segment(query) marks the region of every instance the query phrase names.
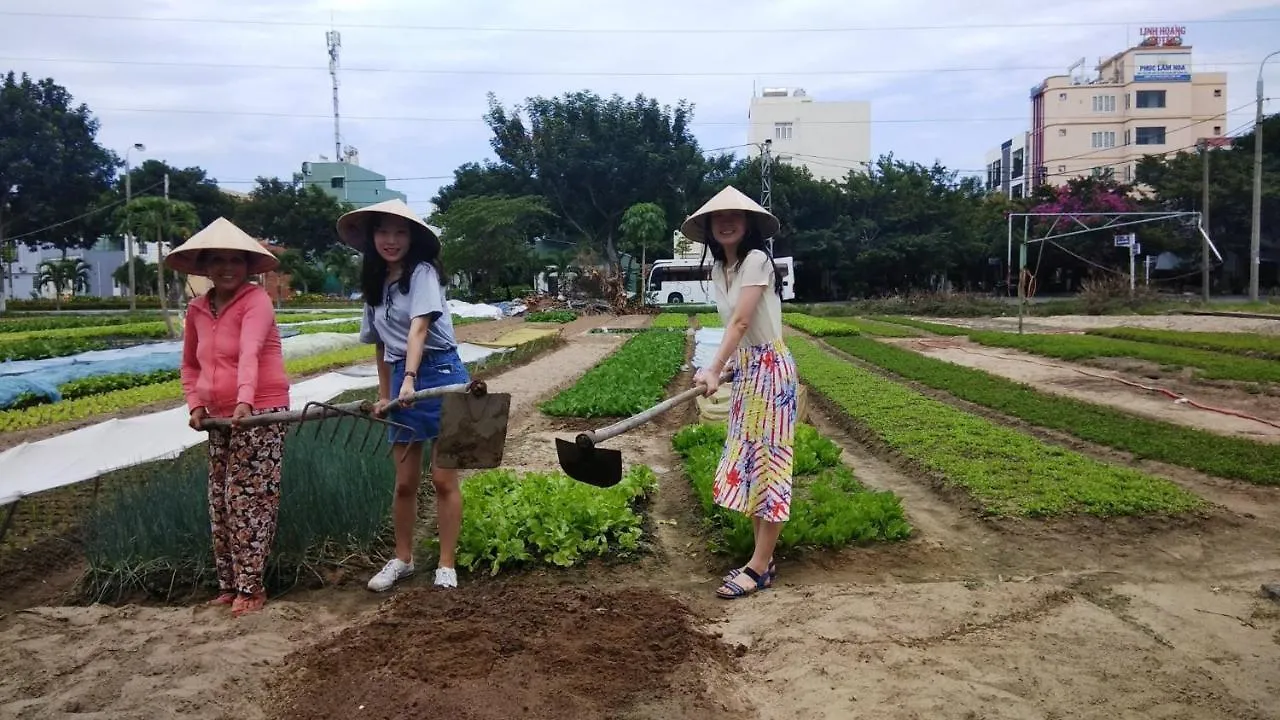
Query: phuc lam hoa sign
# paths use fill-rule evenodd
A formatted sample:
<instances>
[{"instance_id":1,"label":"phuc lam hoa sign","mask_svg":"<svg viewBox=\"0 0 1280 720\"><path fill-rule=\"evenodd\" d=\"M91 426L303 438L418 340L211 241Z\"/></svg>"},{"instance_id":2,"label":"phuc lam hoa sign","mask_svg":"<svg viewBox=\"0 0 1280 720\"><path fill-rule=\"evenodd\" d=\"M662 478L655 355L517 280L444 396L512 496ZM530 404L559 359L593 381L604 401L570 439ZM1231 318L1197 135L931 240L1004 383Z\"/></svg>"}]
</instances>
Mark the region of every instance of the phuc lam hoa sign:
<instances>
[{"instance_id":1,"label":"phuc lam hoa sign","mask_svg":"<svg viewBox=\"0 0 1280 720\"><path fill-rule=\"evenodd\" d=\"M1155 52L1143 52L1135 54L1134 82L1191 82L1191 52L1183 47L1183 38L1186 32L1185 26L1149 26L1140 29L1140 48L1151 48Z\"/></svg>"}]
</instances>

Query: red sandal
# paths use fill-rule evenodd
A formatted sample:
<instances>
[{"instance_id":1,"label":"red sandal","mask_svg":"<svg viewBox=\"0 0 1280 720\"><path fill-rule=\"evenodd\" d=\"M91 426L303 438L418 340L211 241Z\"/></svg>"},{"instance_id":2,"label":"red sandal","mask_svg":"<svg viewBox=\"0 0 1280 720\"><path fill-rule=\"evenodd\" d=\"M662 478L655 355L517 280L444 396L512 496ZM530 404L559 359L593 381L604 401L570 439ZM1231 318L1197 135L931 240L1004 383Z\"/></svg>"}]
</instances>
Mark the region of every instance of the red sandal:
<instances>
[{"instance_id":1,"label":"red sandal","mask_svg":"<svg viewBox=\"0 0 1280 720\"><path fill-rule=\"evenodd\" d=\"M216 597L208 602L209 605L233 605L238 595L234 592L222 592Z\"/></svg>"},{"instance_id":2,"label":"red sandal","mask_svg":"<svg viewBox=\"0 0 1280 720\"><path fill-rule=\"evenodd\" d=\"M240 617L246 614L256 612L261 610L265 604L265 591L252 594L239 594L235 599L232 605L232 615L235 617Z\"/></svg>"}]
</instances>

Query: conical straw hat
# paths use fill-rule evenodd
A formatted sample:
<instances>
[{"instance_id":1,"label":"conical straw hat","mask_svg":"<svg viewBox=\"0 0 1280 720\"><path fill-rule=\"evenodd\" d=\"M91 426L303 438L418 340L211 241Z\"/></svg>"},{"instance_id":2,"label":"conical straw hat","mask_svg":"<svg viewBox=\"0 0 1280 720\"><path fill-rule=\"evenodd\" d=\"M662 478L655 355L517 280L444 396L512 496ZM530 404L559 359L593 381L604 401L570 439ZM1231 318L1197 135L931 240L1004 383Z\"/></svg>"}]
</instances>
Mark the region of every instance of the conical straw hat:
<instances>
[{"instance_id":1,"label":"conical straw hat","mask_svg":"<svg viewBox=\"0 0 1280 720\"><path fill-rule=\"evenodd\" d=\"M756 202L732 186L727 186L684 221L680 229L681 233L691 241L706 243L705 231L710 215L718 211L739 210L746 212L748 221L754 224L762 239L768 240L779 232L780 224L777 218Z\"/></svg>"},{"instance_id":2,"label":"conical straw hat","mask_svg":"<svg viewBox=\"0 0 1280 720\"><path fill-rule=\"evenodd\" d=\"M243 251L249 254L248 275L260 275L276 269L279 265L279 259L256 240L230 221L223 217L219 217L168 254L165 260L166 267L183 274L205 276L206 272L198 266L199 253L203 250L233 250Z\"/></svg>"},{"instance_id":3,"label":"conical straw hat","mask_svg":"<svg viewBox=\"0 0 1280 720\"><path fill-rule=\"evenodd\" d=\"M369 223L379 214L388 214L404 218L410 221L411 232L415 238L425 242L432 248L432 254L439 253L440 243L438 235L401 200L397 198L344 213L337 222L337 231L342 242L362 252L367 240Z\"/></svg>"}]
</instances>

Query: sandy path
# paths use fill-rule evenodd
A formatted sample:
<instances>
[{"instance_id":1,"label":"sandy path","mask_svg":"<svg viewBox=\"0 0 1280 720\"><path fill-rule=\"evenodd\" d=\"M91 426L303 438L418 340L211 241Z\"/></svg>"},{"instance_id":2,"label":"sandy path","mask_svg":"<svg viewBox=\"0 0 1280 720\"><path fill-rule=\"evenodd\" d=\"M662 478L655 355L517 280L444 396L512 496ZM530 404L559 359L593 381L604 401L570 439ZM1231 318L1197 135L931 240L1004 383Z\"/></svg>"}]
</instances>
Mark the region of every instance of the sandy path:
<instances>
[{"instance_id":1,"label":"sandy path","mask_svg":"<svg viewBox=\"0 0 1280 720\"><path fill-rule=\"evenodd\" d=\"M1199 385L1184 389L1164 380L1154 380L1103 369L1083 366L1009 349L980 346L961 338L931 339L910 339L885 341L934 358L985 371L1012 380L1032 385L1040 390L1114 408L1137 415L1225 435L1232 435L1268 443L1280 443L1280 428L1247 419L1201 409L1185 403L1176 403L1165 395L1128 386L1111 378L1117 378L1187 394L1195 401L1208 406L1232 410L1280 423L1280 399Z\"/></svg>"},{"instance_id":2,"label":"sandy path","mask_svg":"<svg viewBox=\"0 0 1280 720\"><path fill-rule=\"evenodd\" d=\"M1088 329L1117 327L1121 326L1182 331L1213 332L1234 332L1280 334L1280 315L1273 319L1260 319L1214 316L1180 315L1076 315L1072 316L1024 317L1024 331L1041 332L1083 331ZM988 330L1016 331L1019 322L1016 314L1010 317L966 318L935 318L921 317L917 319Z\"/></svg>"}]
</instances>

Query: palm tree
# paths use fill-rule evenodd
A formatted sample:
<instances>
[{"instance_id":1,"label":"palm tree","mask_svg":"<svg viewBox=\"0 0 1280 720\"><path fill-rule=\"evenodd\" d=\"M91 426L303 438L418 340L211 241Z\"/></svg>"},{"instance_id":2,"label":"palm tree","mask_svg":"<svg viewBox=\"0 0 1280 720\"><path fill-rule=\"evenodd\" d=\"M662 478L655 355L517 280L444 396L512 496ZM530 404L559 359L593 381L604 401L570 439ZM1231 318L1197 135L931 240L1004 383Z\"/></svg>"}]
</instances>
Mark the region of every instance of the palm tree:
<instances>
[{"instance_id":1,"label":"palm tree","mask_svg":"<svg viewBox=\"0 0 1280 720\"><path fill-rule=\"evenodd\" d=\"M325 271L333 275L339 284L341 294L346 298L348 289L357 286L359 282L360 264L359 255L336 245L325 252L321 259Z\"/></svg>"},{"instance_id":2,"label":"palm tree","mask_svg":"<svg viewBox=\"0 0 1280 720\"><path fill-rule=\"evenodd\" d=\"M43 288L47 286L53 286L55 293L55 306L56 310L61 310L61 301L63 294L69 291L71 295L81 291L88 292L91 266L81 258L64 258L55 260L47 260L40 263L36 281L37 287Z\"/></svg>"},{"instance_id":3,"label":"palm tree","mask_svg":"<svg viewBox=\"0 0 1280 720\"><path fill-rule=\"evenodd\" d=\"M166 239L176 245L193 235L200 228L200 221L194 205L188 202L170 200L163 197L145 196L136 199L116 212L119 233L145 237L142 231L152 231L159 250L158 285L157 289L168 334L173 337L173 327L168 311L164 263L164 245Z\"/></svg>"}]
</instances>

